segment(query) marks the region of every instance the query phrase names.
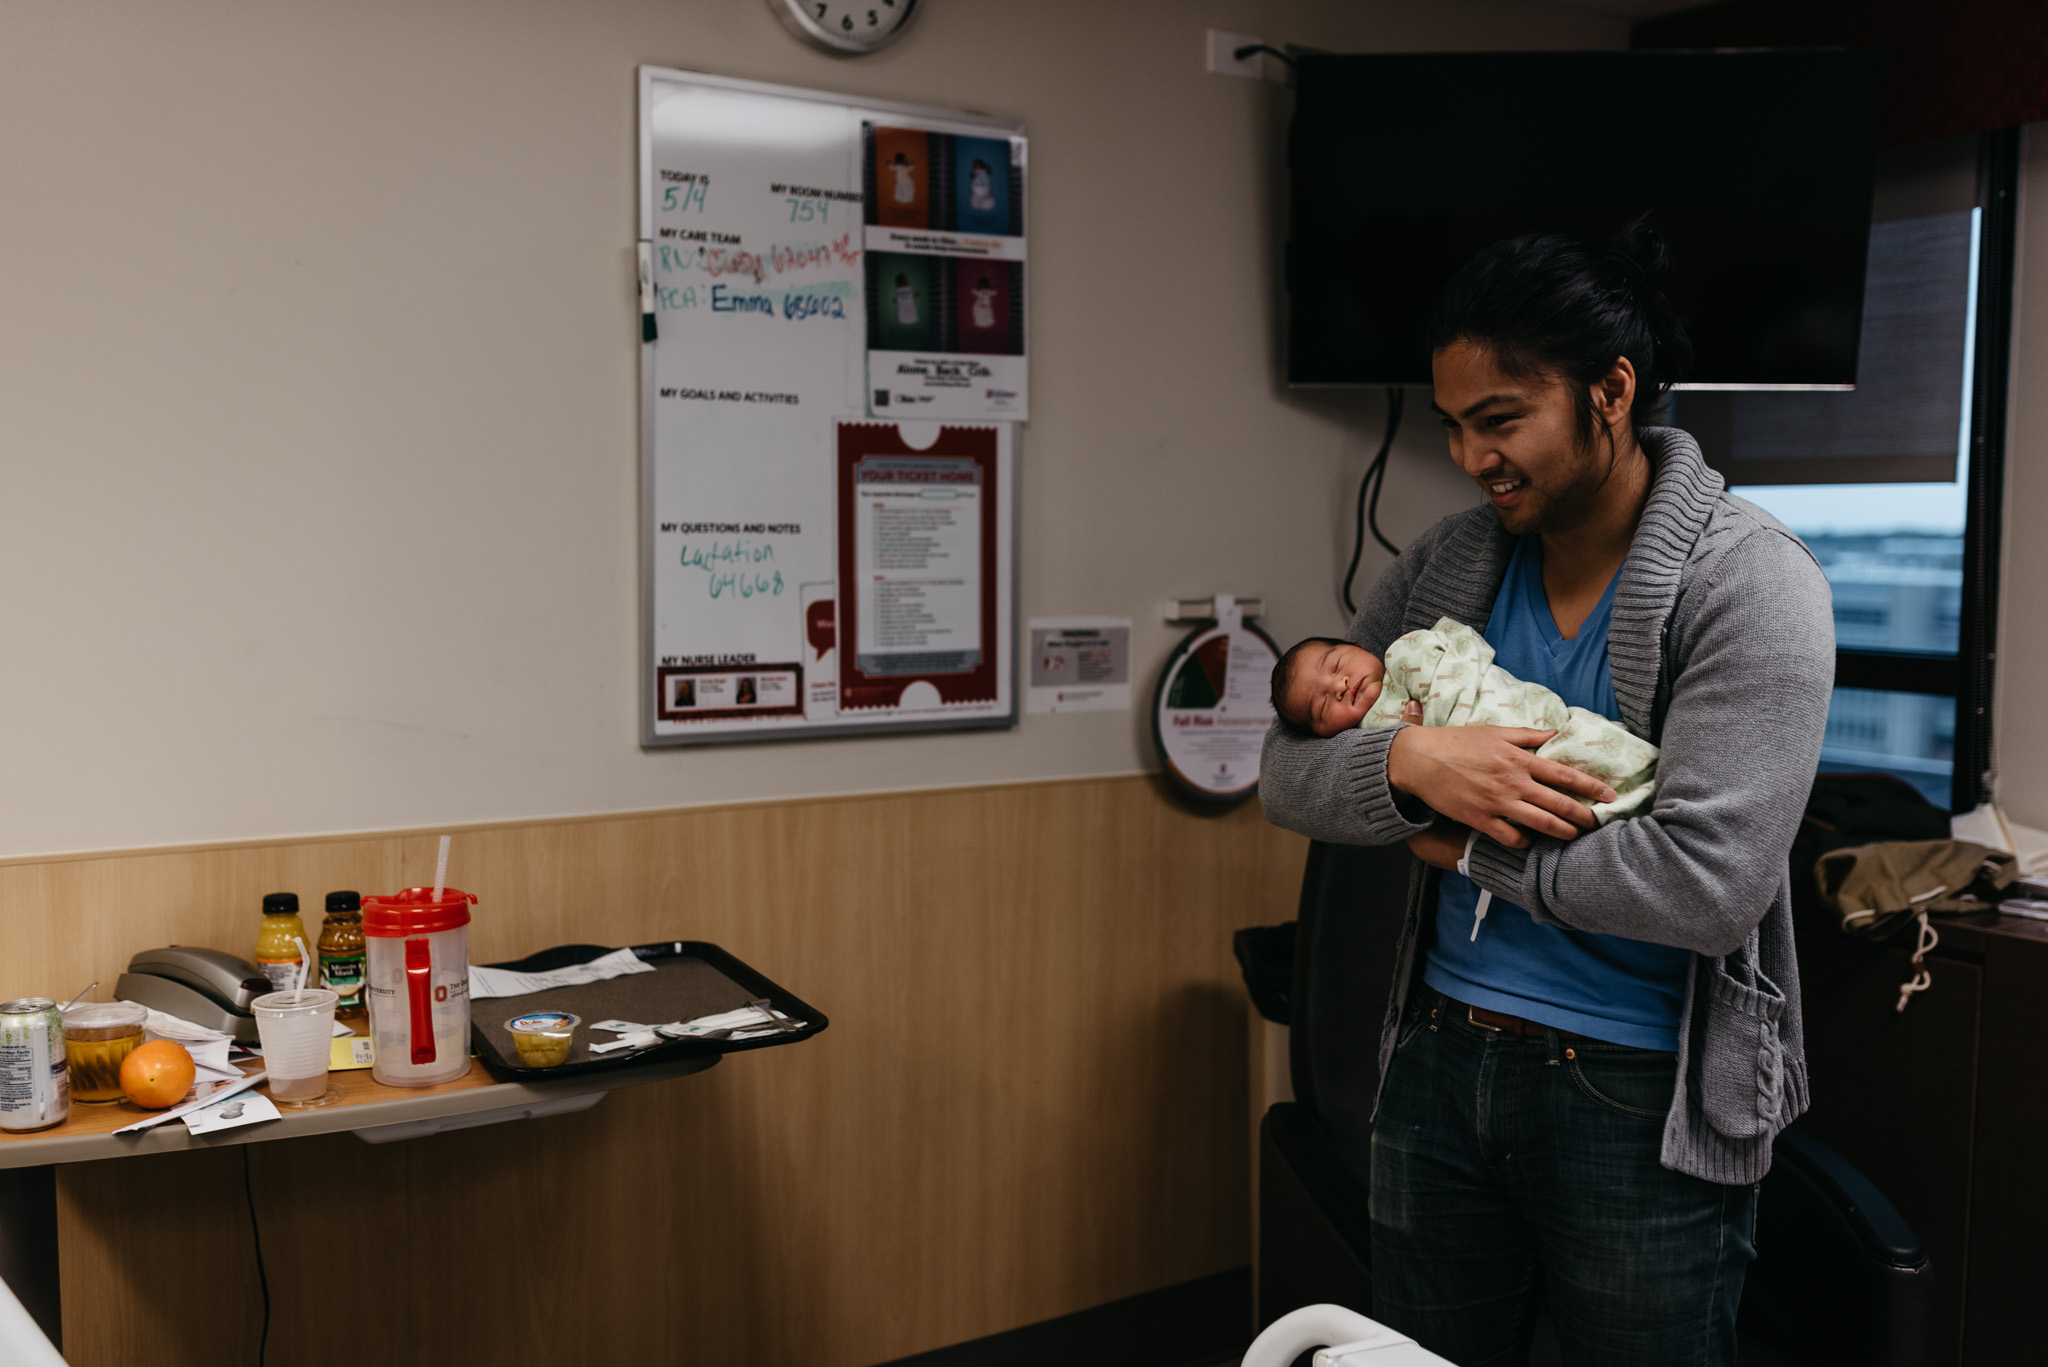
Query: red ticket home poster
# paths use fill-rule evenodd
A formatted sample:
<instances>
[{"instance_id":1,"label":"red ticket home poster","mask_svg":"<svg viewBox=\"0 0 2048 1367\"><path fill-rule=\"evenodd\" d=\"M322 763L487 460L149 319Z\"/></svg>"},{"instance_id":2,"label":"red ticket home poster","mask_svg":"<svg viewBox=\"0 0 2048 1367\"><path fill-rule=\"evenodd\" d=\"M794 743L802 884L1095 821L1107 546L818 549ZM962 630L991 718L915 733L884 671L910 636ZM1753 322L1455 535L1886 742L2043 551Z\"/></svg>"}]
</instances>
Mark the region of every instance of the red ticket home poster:
<instances>
[{"instance_id":1,"label":"red ticket home poster","mask_svg":"<svg viewBox=\"0 0 2048 1367\"><path fill-rule=\"evenodd\" d=\"M842 714L873 708L980 713L1009 700L998 606L1008 482L999 464L1000 430L992 425L910 424L928 444L913 446L897 423L841 422L838 426L838 575L839 705Z\"/></svg>"}]
</instances>

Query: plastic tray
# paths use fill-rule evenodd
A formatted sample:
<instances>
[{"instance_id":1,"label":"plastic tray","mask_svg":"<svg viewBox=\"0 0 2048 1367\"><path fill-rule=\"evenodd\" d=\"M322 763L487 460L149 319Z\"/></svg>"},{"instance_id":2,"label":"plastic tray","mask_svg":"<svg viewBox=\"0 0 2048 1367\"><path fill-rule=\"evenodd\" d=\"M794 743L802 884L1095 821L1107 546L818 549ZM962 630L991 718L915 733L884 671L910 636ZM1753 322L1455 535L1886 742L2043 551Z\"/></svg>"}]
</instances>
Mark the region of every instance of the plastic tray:
<instances>
[{"instance_id":1,"label":"plastic tray","mask_svg":"<svg viewBox=\"0 0 2048 1367\"><path fill-rule=\"evenodd\" d=\"M638 974L511 997L475 999L470 1004L475 1051L497 1075L520 1079L556 1078L629 1068L651 1061L724 1054L798 1042L822 1032L829 1022L820 1012L719 947L708 942L668 941L632 946L634 954L657 970L652 974ZM747 1040L666 1040L644 1049L593 1056L588 1046L618 1038L589 1028L597 1020L620 1019L655 1025L736 1009L760 997L803 1027ZM567 1062L549 1069L521 1065L505 1021L536 1011L565 1011L582 1016ZM567 944L491 967L536 973L591 960L613 947Z\"/></svg>"}]
</instances>

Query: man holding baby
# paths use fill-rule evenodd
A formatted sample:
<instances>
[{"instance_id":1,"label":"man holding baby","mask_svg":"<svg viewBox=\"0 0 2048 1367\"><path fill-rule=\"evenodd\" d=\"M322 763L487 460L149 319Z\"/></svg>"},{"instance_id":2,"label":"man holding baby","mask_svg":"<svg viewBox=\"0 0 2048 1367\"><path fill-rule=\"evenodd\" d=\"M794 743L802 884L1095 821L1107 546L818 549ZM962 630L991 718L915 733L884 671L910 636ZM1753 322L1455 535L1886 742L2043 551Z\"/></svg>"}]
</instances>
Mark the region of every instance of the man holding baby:
<instances>
[{"instance_id":1,"label":"man holding baby","mask_svg":"<svg viewBox=\"0 0 2048 1367\"><path fill-rule=\"evenodd\" d=\"M1265 742L1260 795L1270 820L1320 840L1366 846L1404 841L1416 856L1383 1040L1371 1153L1351 1156L1370 1175L1374 1317L1465 1367L1521 1362L1539 1307L1549 1307L1568 1364L1733 1363L1736 1307L1753 1249L1755 1198L1775 1134L1805 1109L1807 1095L1786 859L1817 764L1835 669L1829 588L1818 565L1786 528L1726 490L1685 431L1642 425L1690 357L1684 329L1659 289L1666 251L1652 229L1638 222L1603 252L1557 237L1521 237L1485 250L1449 285L1431 327L1435 403L1454 459L1489 503L1445 519L1410 545L1372 588L1343 642L1319 645L1275 685L1296 689ZM1615 802L1608 783L1536 753L1557 731L1498 725L1422 725L1421 701L1406 702L1401 722L1353 728L1370 700L1359 682L1404 634L1464 624L1483 637L1497 667L1656 746L1655 792L1626 818L1597 823L1591 804Z\"/></svg>"}]
</instances>

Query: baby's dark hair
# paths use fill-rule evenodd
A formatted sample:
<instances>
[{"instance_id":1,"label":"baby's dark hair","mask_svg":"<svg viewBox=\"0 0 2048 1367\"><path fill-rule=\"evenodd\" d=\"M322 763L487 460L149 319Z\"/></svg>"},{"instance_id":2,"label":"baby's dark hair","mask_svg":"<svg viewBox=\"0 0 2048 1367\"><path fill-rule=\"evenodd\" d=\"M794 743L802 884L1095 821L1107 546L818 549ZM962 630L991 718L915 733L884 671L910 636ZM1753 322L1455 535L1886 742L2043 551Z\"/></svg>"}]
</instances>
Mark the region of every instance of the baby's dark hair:
<instances>
[{"instance_id":1,"label":"baby's dark hair","mask_svg":"<svg viewBox=\"0 0 2048 1367\"><path fill-rule=\"evenodd\" d=\"M1282 655L1271 673L1271 704L1276 717L1294 733L1306 736L1313 736L1308 715L1290 716L1286 706L1287 685L1298 653L1305 647L1312 645L1339 646L1349 643L1336 638L1310 637L1297 642Z\"/></svg>"}]
</instances>

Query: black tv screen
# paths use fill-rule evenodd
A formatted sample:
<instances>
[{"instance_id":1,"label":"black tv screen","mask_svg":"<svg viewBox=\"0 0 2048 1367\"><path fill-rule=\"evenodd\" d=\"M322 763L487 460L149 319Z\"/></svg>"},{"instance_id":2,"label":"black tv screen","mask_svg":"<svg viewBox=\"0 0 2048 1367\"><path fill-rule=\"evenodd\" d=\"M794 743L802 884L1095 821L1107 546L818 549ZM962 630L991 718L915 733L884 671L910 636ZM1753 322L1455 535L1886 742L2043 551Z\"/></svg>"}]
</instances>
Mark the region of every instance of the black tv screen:
<instances>
[{"instance_id":1,"label":"black tv screen","mask_svg":"<svg viewBox=\"0 0 2048 1367\"><path fill-rule=\"evenodd\" d=\"M1840 51L1743 51L1301 56L1291 139L1288 380L1295 385L1427 385L1431 378L1423 325L1443 285L1479 248L1532 230L1562 232L1600 246L1637 214L1652 210L1673 251L1672 295L1696 342L1695 383L1734 387L1851 386L1855 380L1873 185L1879 70L1876 54Z\"/></svg>"}]
</instances>

